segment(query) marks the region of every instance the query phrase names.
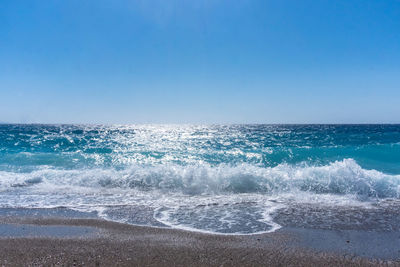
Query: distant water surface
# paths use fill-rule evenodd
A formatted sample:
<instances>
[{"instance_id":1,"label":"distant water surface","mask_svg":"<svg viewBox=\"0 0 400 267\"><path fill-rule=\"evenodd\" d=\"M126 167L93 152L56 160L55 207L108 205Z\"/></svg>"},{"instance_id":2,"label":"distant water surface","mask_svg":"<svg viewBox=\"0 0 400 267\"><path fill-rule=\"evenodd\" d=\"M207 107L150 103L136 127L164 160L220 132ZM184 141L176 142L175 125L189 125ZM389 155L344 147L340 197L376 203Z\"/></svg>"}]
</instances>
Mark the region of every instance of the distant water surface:
<instances>
[{"instance_id":1,"label":"distant water surface","mask_svg":"<svg viewBox=\"0 0 400 267\"><path fill-rule=\"evenodd\" d=\"M395 212L400 206L400 125L149 125L43 125L1 124L0 129L0 208L43 208L66 207L81 211L95 211L103 218L127 223L178 228L196 231L230 234L248 234L274 231L287 221L313 225L321 220L325 222L317 225L338 225L334 222L355 226L378 228L383 225L392 229L400 225L395 215L382 218L387 210ZM371 218L372 214L379 214L381 222ZM301 221L305 216L310 221Z\"/></svg>"}]
</instances>

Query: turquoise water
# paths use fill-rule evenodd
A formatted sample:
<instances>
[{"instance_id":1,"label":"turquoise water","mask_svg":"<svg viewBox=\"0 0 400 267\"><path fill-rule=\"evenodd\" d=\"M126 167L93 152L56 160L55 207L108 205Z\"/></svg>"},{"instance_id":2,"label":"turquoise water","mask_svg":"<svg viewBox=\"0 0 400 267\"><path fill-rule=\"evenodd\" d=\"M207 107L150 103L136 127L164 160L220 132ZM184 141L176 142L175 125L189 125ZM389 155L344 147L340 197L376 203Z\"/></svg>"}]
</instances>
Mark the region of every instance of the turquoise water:
<instances>
[{"instance_id":1,"label":"turquoise water","mask_svg":"<svg viewBox=\"0 0 400 267\"><path fill-rule=\"evenodd\" d=\"M376 204L383 201L400 199L400 125L159 125L12 125L2 124L0 128L0 206L5 207L45 208L62 206L80 210L96 211L104 218L132 223L175 227L194 230L223 233L250 233L272 231L280 227L273 219L273 213L293 203L327 204L338 207Z\"/></svg>"}]
</instances>

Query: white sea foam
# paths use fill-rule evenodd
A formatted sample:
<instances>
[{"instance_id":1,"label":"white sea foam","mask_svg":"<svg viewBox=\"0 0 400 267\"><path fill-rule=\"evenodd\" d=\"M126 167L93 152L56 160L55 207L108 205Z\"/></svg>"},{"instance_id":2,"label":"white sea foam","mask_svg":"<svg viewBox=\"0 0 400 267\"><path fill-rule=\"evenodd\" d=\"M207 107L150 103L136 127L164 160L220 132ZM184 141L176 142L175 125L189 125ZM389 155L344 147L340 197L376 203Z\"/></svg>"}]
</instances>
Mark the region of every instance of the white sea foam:
<instances>
[{"instance_id":1,"label":"white sea foam","mask_svg":"<svg viewBox=\"0 0 400 267\"><path fill-rule=\"evenodd\" d=\"M133 207L144 206L154 209L154 218L165 225L188 230L228 234L248 234L275 231L279 227L270 216L274 211L291 203L312 203L322 205L368 205L372 201L391 198L400 199L400 175L390 175L374 170L365 170L352 159L346 159L322 166L309 166L305 164L292 165L286 164L266 168L250 164L212 166L207 164L188 165L184 166L171 164L153 165L133 165L124 169L79 169L69 170L46 167L29 172L0 172L0 202L2 207L14 207L47 208L61 206L88 211L98 211L103 218L114 219L105 210L125 205Z\"/></svg>"},{"instance_id":2,"label":"white sea foam","mask_svg":"<svg viewBox=\"0 0 400 267\"><path fill-rule=\"evenodd\" d=\"M188 165L184 166L171 164L155 165L151 166L145 165L134 165L124 169L118 170L112 168L104 169L77 169L71 170L48 168L41 168L32 172L24 173L0 171L0 190L2 191L17 187L32 187L32 190L45 192L47 190L51 191L55 189L81 192L82 190L87 189L91 192L98 190L103 191L107 189L135 189L147 191L152 190L160 190L164 192L178 192L190 195L227 193L247 193L270 194L305 192L343 195L350 194L363 198L400 198L400 175L390 175L374 170L365 170L352 159L346 159L342 161L337 161L325 166L308 166L304 164L295 165L283 164L273 167L261 167L256 165L244 164L233 166L223 164L216 166L206 164Z\"/></svg>"}]
</instances>

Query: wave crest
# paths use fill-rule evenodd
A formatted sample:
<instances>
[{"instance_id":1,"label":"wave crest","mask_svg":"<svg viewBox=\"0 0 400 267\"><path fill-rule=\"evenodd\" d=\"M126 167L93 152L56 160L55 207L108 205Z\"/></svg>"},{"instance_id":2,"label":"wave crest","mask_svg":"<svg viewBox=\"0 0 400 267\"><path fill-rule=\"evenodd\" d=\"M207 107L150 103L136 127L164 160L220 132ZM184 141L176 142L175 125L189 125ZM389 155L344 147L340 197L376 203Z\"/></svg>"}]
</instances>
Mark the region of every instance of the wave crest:
<instances>
[{"instance_id":1,"label":"wave crest","mask_svg":"<svg viewBox=\"0 0 400 267\"><path fill-rule=\"evenodd\" d=\"M159 190L169 192L180 192L191 195L204 194L238 193L276 194L283 193L308 192L320 194L336 194L343 195L348 194L355 195L359 198L400 198L400 175L390 175L374 170L365 170L352 159L345 159L322 166L314 166L281 164L275 167L267 168L249 164L243 164L235 166L223 165L214 166L203 164L183 166L170 164L153 166L137 165L121 170L107 169L66 170L52 169L42 169L27 173L0 172L0 190L6 190L13 186L35 187L42 190L58 188L82 188L100 189L115 188L145 190Z\"/></svg>"}]
</instances>

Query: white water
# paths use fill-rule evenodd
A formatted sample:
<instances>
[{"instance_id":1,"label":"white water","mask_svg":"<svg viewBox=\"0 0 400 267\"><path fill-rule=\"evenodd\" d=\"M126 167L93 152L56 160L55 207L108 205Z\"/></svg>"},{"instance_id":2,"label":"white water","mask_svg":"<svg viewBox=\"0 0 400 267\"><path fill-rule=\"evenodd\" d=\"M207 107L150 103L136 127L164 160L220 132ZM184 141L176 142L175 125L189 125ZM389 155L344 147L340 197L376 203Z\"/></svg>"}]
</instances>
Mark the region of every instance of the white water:
<instances>
[{"instance_id":1,"label":"white water","mask_svg":"<svg viewBox=\"0 0 400 267\"><path fill-rule=\"evenodd\" d=\"M286 206L290 203L311 203L323 205L367 205L371 202L389 198L400 199L400 176L387 174L374 170L362 169L352 158L322 166L292 165L284 164L267 168L249 164L243 164L235 166L223 165L213 166L205 164L182 166L170 164L148 166L142 165L134 165L124 169L83 169L65 170L50 168L41 168L28 173L8 172L4 171L0 172L0 202L2 207L14 207L45 208L62 206L85 211L98 211L103 218L133 223L137 222L128 220L129 210L123 211L117 218L106 211L119 207L148 207L151 211L151 216L157 221L171 227L195 231L230 234L248 234L273 231L281 227L272 220L271 214L278 209ZM146 224L144 219L140 224Z\"/></svg>"}]
</instances>

